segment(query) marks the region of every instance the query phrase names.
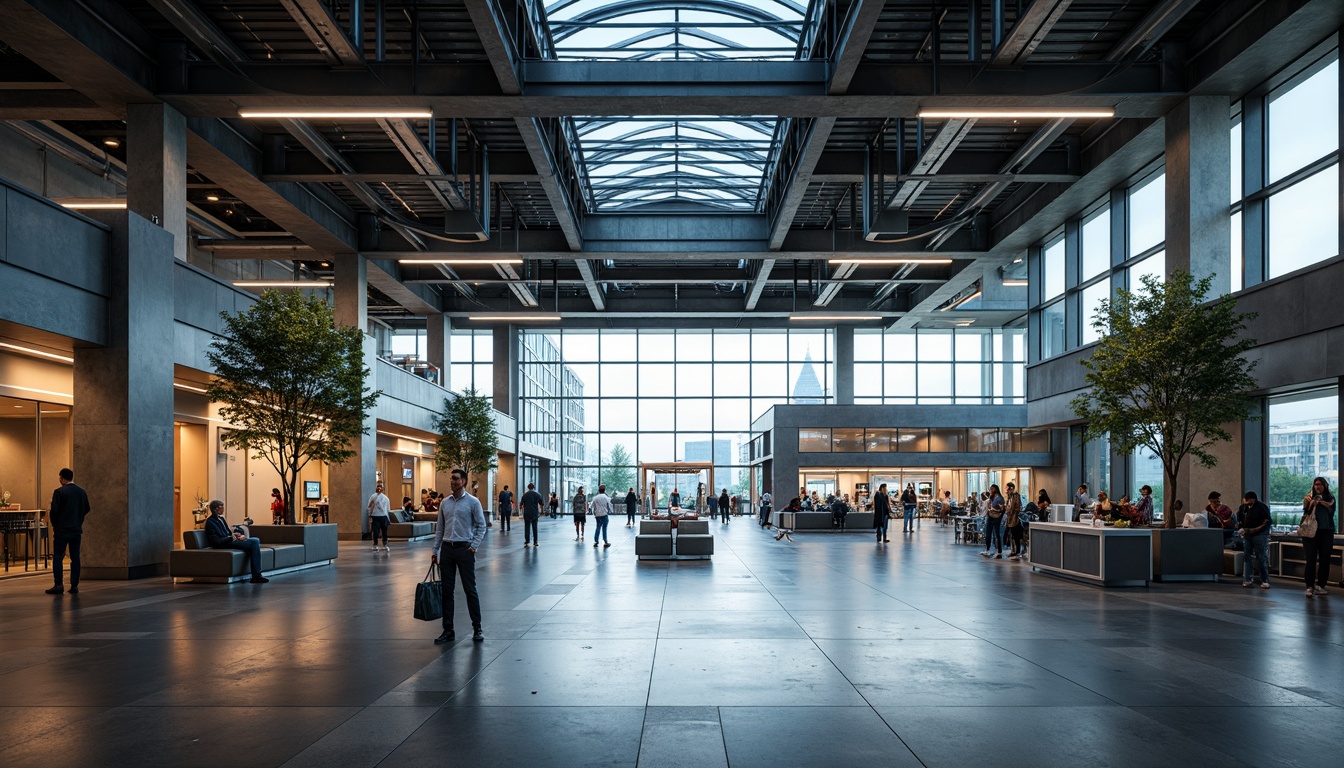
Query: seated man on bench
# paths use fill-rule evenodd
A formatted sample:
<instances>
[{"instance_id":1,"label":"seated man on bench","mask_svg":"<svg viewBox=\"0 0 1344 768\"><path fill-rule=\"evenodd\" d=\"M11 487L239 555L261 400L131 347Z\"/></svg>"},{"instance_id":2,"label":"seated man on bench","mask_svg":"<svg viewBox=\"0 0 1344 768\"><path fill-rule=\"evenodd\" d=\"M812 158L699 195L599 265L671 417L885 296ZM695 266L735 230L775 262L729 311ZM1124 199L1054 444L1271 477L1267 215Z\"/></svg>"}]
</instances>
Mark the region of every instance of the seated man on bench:
<instances>
[{"instance_id":1,"label":"seated man on bench","mask_svg":"<svg viewBox=\"0 0 1344 768\"><path fill-rule=\"evenodd\" d=\"M232 529L224 518L224 502L217 499L210 502L209 507L211 514L206 520L205 531L206 537L212 548L226 548L242 550L247 553L252 574L251 583L266 583L270 580L262 576L260 550L261 541L256 537L245 537L241 531Z\"/></svg>"}]
</instances>

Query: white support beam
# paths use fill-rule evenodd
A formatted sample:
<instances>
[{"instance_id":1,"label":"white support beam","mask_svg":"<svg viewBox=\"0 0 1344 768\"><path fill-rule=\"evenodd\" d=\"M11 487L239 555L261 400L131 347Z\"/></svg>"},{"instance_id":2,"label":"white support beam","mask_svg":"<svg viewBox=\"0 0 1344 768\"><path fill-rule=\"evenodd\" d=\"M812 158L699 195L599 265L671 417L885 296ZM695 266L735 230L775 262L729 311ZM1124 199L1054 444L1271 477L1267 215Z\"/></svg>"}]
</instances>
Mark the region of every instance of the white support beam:
<instances>
[{"instance_id":1,"label":"white support beam","mask_svg":"<svg viewBox=\"0 0 1344 768\"><path fill-rule=\"evenodd\" d=\"M757 272L750 284L745 305L746 311L751 311L755 309L761 297L775 263L775 259L762 259Z\"/></svg>"}]
</instances>

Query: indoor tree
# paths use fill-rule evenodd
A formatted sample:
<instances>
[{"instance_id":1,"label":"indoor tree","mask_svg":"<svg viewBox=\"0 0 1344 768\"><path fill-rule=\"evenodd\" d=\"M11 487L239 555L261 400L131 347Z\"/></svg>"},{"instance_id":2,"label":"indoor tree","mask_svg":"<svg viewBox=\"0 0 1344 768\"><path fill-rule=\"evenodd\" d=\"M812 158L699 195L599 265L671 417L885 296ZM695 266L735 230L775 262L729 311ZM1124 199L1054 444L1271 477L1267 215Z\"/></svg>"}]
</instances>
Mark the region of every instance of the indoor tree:
<instances>
[{"instance_id":1,"label":"indoor tree","mask_svg":"<svg viewBox=\"0 0 1344 768\"><path fill-rule=\"evenodd\" d=\"M621 444L617 444L612 447L610 454L601 471L600 482L608 487L609 494L614 497L618 494L624 495L627 489L636 485L636 469L632 466L634 462L627 449Z\"/></svg>"},{"instance_id":2,"label":"indoor tree","mask_svg":"<svg viewBox=\"0 0 1344 768\"><path fill-rule=\"evenodd\" d=\"M1112 445L1124 454L1144 446L1161 460L1165 479L1165 524L1170 528L1177 523L1170 509L1178 496L1178 474L1187 457L1208 468L1217 465L1210 447L1233 438L1222 425L1250 418L1253 402L1245 393L1256 385L1252 374L1255 364L1242 355L1256 344L1242 335L1253 313L1238 313L1234 300L1228 295L1206 302L1212 278L1196 280L1187 272L1176 272L1164 282L1154 275L1144 275L1142 291L1119 290L1114 298L1102 301L1091 322L1102 338L1089 357L1082 360L1090 390L1071 401L1074 412L1086 422L1084 441L1109 434Z\"/></svg>"},{"instance_id":3,"label":"indoor tree","mask_svg":"<svg viewBox=\"0 0 1344 768\"><path fill-rule=\"evenodd\" d=\"M497 466L498 436L491 401L472 388L464 392L445 399L443 410L435 419L435 428L439 435L436 443L435 468L440 472L462 469L471 474L484 474Z\"/></svg>"},{"instance_id":4,"label":"indoor tree","mask_svg":"<svg viewBox=\"0 0 1344 768\"><path fill-rule=\"evenodd\" d=\"M340 464L356 455L350 442L368 431L366 420L381 393L364 386L371 372L364 364L363 333L355 327L336 327L332 310L322 298L302 296L297 290L283 291L268 290L249 308L235 313L221 312L225 332L214 340L206 355L216 374L206 394L212 402L221 403L220 416L231 428L221 431L221 443L268 462L279 473L288 524L294 523L295 489L300 471L311 461Z\"/></svg>"}]
</instances>

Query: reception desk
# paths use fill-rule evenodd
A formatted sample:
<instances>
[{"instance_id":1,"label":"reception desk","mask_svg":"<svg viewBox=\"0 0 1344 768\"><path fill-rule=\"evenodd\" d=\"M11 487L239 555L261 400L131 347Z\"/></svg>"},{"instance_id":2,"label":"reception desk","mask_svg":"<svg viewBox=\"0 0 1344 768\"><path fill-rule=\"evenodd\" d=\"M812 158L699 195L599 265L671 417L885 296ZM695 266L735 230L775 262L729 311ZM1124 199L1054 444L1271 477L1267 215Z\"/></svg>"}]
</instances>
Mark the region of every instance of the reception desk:
<instances>
[{"instance_id":1,"label":"reception desk","mask_svg":"<svg viewBox=\"0 0 1344 768\"><path fill-rule=\"evenodd\" d=\"M1038 571L1086 581L1104 586L1142 586L1147 584L1153 573L1151 530L1144 528L1093 527L1089 524L1062 522L1033 523L1030 528L1029 562Z\"/></svg>"}]
</instances>

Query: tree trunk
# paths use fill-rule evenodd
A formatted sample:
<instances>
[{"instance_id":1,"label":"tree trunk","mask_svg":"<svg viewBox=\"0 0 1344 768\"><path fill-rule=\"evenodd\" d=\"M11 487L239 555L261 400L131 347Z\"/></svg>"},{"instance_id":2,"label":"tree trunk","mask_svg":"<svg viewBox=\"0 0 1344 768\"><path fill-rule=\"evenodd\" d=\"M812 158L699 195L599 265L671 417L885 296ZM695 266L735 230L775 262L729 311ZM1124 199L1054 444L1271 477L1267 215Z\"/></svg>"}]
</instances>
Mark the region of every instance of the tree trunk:
<instances>
[{"instance_id":1,"label":"tree trunk","mask_svg":"<svg viewBox=\"0 0 1344 768\"><path fill-rule=\"evenodd\" d=\"M1168 469L1164 463L1164 471L1167 491L1165 493L1164 506L1166 510L1164 517L1164 527L1168 529L1178 527L1180 522L1175 519L1174 505L1177 499L1178 483L1177 476L1179 472L1180 461L1177 461L1173 469Z\"/></svg>"},{"instance_id":2,"label":"tree trunk","mask_svg":"<svg viewBox=\"0 0 1344 768\"><path fill-rule=\"evenodd\" d=\"M286 525L295 525L295 487L297 483L297 471L291 469L287 476L282 477L282 495L285 505L285 509L284 520Z\"/></svg>"}]
</instances>

